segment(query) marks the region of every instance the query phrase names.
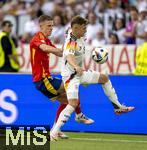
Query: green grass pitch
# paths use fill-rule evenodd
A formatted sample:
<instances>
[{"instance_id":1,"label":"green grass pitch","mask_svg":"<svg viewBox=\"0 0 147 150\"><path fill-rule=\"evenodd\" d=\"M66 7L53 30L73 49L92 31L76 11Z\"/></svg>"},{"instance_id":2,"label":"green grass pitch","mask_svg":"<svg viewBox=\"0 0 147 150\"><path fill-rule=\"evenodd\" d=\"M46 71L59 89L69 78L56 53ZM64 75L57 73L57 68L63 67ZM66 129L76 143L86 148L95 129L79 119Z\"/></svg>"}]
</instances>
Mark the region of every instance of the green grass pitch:
<instances>
[{"instance_id":1,"label":"green grass pitch","mask_svg":"<svg viewBox=\"0 0 147 150\"><path fill-rule=\"evenodd\" d=\"M70 137L69 139L61 140L60 140L56 142L51 142L50 145L50 149L53 150L147 150L147 135L136 135L118 134L109 134L93 133L89 133L71 132L67 132L67 136L68 134Z\"/></svg>"},{"instance_id":2,"label":"green grass pitch","mask_svg":"<svg viewBox=\"0 0 147 150\"><path fill-rule=\"evenodd\" d=\"M117 134L109 134L103 133L105 134L99 133L92 133L74 132L67 132L65 133L71 137L68 139L60 139L56 142L49 142L44 146L38 146L32 145L28 146L26 145L22 147L16 146L11 146L11 148L7 146L5 146L6 139L5 138L0 136L0 150L44 150L147 150L147 135L137 135Z\"/></svg>"}]
</instances>

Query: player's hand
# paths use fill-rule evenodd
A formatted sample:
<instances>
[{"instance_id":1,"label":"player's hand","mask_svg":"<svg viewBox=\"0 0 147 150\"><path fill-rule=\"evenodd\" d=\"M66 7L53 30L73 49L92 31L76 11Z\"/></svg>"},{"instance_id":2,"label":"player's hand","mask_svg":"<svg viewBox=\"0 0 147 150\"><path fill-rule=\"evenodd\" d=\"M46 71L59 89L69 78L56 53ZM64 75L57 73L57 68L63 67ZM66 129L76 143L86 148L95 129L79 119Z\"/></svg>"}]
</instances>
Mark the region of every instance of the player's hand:
<instances>
[{"instance_id":1,"label":"player's hand","mask_svg":"<svg viewBox=\"0 0 147 150\"><path fill-rule=\"evenodd\" d=\"M61 49L59 49L59 55L57 56L62 57L63 55L63 50Z\"/></svg>"},{"instance_id":2,"label":"player's hand","mask_svg":"<svg viewBox=\"0 0 147 150\"><path fill-rule=\"evenodd\" d=\"M77 66L76 68L75 66L75 70L80 77L83 73L83 69L81 67Z\"/></svg>"},{"instance_id":3,"label":"player's hand","mask_svg":"<svg viewBox=\"0 0 147 150\"><path fill-rule=\"evenodd\" d=\"M62 49L58 48L55 48L55 51L52 53L55 54L57 56L62 57L63 56L63 52Z\"/></svg>"}]
</instances>

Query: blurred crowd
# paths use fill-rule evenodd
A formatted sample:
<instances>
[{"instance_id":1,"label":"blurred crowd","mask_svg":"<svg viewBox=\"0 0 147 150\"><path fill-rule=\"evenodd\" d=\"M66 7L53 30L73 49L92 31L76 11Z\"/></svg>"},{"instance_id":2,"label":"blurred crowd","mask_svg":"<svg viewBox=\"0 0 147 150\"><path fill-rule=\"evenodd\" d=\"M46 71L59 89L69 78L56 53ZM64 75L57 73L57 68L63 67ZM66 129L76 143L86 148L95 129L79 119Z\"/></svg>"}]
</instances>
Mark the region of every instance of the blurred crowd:
<instances>
[{"instance_id":1,"label":"blurred crowd","mask_svg":"<svg viewBox=\"0 0 147 150\"><path fill-rule=\"evenodd\" d=\"M40 15L45 14L52 16L54 20L54 27L51 38L55 44L59 44L63 43L65 35L65 31L69 28L69 24L72 17L78 14L85 17L89 20L86 37L88 43L94 46L98 46L106 44L135 44L140 45L146 41L147 41L147 0L0 0L0 23L4 20L10 20L13 25L13 36L20 39L23 43L28 43L33 35L39 30L37 19Z\"/></svg>"}]
</instances>

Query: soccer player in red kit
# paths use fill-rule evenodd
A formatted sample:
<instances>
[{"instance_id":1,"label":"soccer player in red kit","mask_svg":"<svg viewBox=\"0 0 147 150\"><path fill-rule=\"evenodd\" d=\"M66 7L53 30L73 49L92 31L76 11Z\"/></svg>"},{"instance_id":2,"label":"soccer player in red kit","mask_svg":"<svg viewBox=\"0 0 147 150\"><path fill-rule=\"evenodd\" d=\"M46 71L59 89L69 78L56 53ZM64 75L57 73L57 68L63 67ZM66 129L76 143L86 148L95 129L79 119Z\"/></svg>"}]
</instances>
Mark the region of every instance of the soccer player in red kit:
<instances>
[{"instance_id":1,"label":"soccer player in red kit","mask_svg":"<svg viewBox=\"0 0 147 150\"><path fill-rule=\"evenodd\" d=\"M63 109L65 108L68 103L62 79L60 79L52 77L49 71L49 54L51 53L56 55L57 56L62 57L62 49L56 48L48 38L51 35L53 27L53 21L51 17L46 15L43 15L39 17L40 32L36 33L30 42L30 46L31 62L32 69L33 81L37 89L51 100L53 101L57 99L61 104L58 109L57 112L55 122L55 124L58 119L58 117ZM86 117L81 111L80 106L80 101L78 106L75 108L76 115L75 119L77 122L81 122L86 124L90 124L94 122L92 119ZM59 132L59 137L64 138L69 138L63 132Z\"/></svg>"}]
</instances>

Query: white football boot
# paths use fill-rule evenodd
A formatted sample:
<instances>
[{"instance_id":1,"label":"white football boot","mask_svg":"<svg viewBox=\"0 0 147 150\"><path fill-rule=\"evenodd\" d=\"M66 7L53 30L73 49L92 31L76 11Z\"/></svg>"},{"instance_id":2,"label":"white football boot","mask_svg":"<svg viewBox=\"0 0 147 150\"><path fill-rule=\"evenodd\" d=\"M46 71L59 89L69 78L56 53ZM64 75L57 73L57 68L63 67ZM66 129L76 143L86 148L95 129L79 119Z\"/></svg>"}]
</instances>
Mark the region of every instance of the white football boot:
<instances>
[{"instance_id":1,"label":"white football boot","mask_svg":"<svg viewBox=\"0 0 147 150\"><path fill-rule=\"evenodd\" d=\"M82 113L80 114L75 116L75 121L81 123L87 124L91 124L94 123L94 120L91 119L87 117Z\"/></svg>"}]
</instances>

